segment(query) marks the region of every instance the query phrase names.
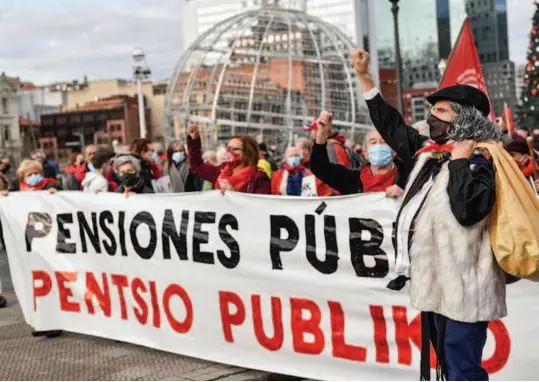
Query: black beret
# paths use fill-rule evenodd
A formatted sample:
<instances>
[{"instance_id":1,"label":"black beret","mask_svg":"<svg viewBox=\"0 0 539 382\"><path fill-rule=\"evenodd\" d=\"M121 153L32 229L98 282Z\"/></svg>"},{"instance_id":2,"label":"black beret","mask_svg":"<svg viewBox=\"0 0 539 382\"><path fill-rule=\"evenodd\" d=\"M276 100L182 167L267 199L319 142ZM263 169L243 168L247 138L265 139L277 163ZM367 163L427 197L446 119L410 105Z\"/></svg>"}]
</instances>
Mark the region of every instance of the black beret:
<instances>
[{"instance_id":1,"label":"black beret","mask_svg":"<svg viewBox=\"0 0 539 382\"><path fill-rule=\"evenodd\" d=\"M511 142L504 145L505 150L510 153L515 152L523 154L529 154L529 150L527 142L525 139L519 136L513 136Z\"/></svg>"},{"instance_id":2,"label":"black beret","mask_svg":"<svg viewBox=\"0 0 539 382\"><path fill-rule=\"evenodd\" d=\"M468 85L455 85L441 89L427 97L427 101L432 105L439 101L445 100L455 102L462 105L468 105L473 106L480 111L483 115L488 116L490 113L490 105L488 97L483 92L476 88Z\"/></svg>"}]
</instances>

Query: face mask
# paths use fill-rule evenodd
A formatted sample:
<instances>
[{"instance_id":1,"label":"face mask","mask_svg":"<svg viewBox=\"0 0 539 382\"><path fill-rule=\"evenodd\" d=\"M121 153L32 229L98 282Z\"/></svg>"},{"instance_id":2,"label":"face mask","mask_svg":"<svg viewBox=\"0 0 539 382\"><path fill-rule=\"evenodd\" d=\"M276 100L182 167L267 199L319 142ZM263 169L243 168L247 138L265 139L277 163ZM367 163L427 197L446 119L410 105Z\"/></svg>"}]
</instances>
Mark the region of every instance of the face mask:
<instances>
[{"instance_id":1,"label":"face mask","mask_svg":"<svg viewBox=\"0 0 539 382\"><path fill-rule=\"evenodd\" d=\"M37 174L32 174L25 179L25 183L31 186L35 186L40 183L42 182L43 178L41 175Z\"/></svg>"},{"instance_id":2,"label":"face mask","mask_svg":"<svg viewBox=\"0 0 539 382\"><path fill-rule=\"evenodd\" d=\"M377 167L384 167L388 165L393 159L392 155L392 151L390 147L384 144L378 144L368 148L368 156L369 162L373 165Z\"/></svg>"},{"instance_id":3,"label":"face mask","mask_svg":"<svg viewBox=\"0 0 539 382\"><path fill-rule=\"evenodd\" d=\"M155 162L157 162L159 158L159 157L158 153L154 151L152 155L152 160Z\"/></svg>"},{"instance_id":4,"label":"face mask","mask_svg":"<svg viewBox=\"0 0 539 382\"><path fill-rule=\"evenodd\" d=\"M137 183L138 179L138 177L136 173L124 173L120 178L120 182L126 187L132 187Z\"/></svg>"},{"instance_id":5,"label":"face mask","mask_svg":"<svg viewBox=\"0 0 539 382\"><path fill-rule=\"evenodd\" d=\"M430 139L437 144L442 144L446 143L449 139L447 134L447 130L450 124L450 122L443 121L431 114L427 121L430 128Z\"/></svg>"},{"instance_id":6,"label":"face mask","mask_svg":"<svg viewBox=\"0 0 539 382\"><path fill-rule=\"evenodd\" d=\"M87 167L88 167L88 171L91 172L96 172L96 170L93 164L91 163L89 163Z\"/></svg>"},{"instance_id":7,"label":"face mask","mask_svg":"<svg viewBox=\"0 0 539 382\"><path fill-rule=\"evenodd\" d=\"M233 166L234 167L238 166L242 164L242 159L240 155L240 154L232 152L232 151L227 148L227 150L226 154L224 158L224 162L229 164Z\"/></svg>"},{"instance_id":8,"label":"face mask","mask_svg":"<svg viewBox=\"0 0 539 382\"><path fill-rule=\"evenodd\" d=\"M179 163L182 162L185 158L185 153L183 152L176 152L172 155L172 159L175 163Z\"/></svg>"},{"instance_id":9,"label":"face mask","mask_svg":"<svg viewBox=\"0 0 539 382\"><path fill-rule=\"evenodd\" d=\"M296 157L291 157L287 159L287 164L292 168L298 167L301 163L301 161L300 157L294 156Z\"/></svg>"}]
</instances>

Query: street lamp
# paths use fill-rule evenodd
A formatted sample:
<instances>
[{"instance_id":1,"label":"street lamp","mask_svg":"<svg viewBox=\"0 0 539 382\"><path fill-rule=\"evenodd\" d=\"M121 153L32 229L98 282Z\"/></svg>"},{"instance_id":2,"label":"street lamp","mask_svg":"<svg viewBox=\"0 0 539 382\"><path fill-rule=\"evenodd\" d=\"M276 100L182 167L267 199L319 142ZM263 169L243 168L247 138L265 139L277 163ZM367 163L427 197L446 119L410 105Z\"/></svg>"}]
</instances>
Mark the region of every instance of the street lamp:
<instances>
[{"instance_id":1,"label":"street lamp","mask_svg":"<svg viewBox=\"0 0 539 382\"><path fill-rule=\"evenodd\" d=\"M398 14L399 8L398 4L399 0L389 0L392 4L391 10L393 15L394 27L395 51L396 76L397 78L397 103L399 112L403 115L403 100L402 77L402 66L400 50L399 32L398 23Z\"/></svg>"},{"instance_id":2,"label":"street lamp","mask_svg":"<svg viewBox=\"0 0 539 382\"><path fill-rule=\"evenodd\" d=\"M146 138L147 134L144 100L143 90L142 85L142 81L149 79L151 74L151 71L147 65L145 59L145 55L144 51L140 48L135 48L132 55L134 61L133 70L133 77L137 83L138 91L138 100L140 135L142 138Z\"/></svg>"}]
</instances>

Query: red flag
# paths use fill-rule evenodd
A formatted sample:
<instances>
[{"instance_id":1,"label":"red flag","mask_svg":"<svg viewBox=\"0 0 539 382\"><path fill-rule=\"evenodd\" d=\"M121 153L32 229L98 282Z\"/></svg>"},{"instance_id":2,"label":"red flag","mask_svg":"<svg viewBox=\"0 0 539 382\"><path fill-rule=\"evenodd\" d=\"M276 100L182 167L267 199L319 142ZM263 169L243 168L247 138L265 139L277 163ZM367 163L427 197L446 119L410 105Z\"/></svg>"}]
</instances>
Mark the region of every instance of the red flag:
<instances>
[{"instance_id":1,"label":"red flag","mask_svg":"<svg viewBox=\"0 0 539 382\"><path fill-rule=\"evenodd\" d=\"M506 102L504 105L504 111L500 117L503 119L505 119L506 127L510 136L514 136L514 128L513 115L512 110L507 106Z\"/></svg>"},{"instance_id":2,"label":"red flag","mask_svg":"<svg viewBox=\"0 0 539 382\"><path fill-rule=\"evenodd\" d=\"M474 86L485 93L488 98L488 93L473 36L469 19L466 18L456 43L449 57L446 69L439 87L441 89L458 84ZM495 120L494 112L490 104L490 119Z\"/></svg>"}]
</instances>

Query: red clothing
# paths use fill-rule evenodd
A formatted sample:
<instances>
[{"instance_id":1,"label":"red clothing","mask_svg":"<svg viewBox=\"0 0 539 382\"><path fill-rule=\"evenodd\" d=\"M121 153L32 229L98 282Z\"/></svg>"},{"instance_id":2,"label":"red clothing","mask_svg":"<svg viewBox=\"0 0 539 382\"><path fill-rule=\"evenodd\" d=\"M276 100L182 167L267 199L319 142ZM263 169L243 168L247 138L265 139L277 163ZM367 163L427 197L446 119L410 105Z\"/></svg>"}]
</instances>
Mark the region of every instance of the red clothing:
<instances>
[{"instance_id":1,"label":"red clothing","mask_svg":"<svg viewBox=\"0 0 539 382\"><path fill-rule=\"evenodd\" d=\"M76 173L78 167L74 165L70 165L66 167L65 167L64 171L66 175L73 173Z\"/></svg>"},{"instance_id":2,"label":"red clothing","mask_svg":"<svg viewBox=\"0 0 539 382\"><path fill-rule=\"evenodd\" d=\"M343 135L336 133L328 138L327 145L328 156L331 163L339 164L348 168L352 168L352 162L349 154L345 147L345 139Z\"/></svg>"},{"instance_id":3,"label":"red clothing","mask_svg":"<svg viewBox=\"0 0 539 382\"><path fill-rule=\"evenodd\" d=\"M271 181L271 187L273 195L281 195L281 191L283 179L283 175L289 171L283 167L277 170L273 175ZM316 184L317 188L317 196L330 196L338 194L337 192L333 191L330 187L323 183L317 178L315 177ZM309 169L303 168L304 172L304 176L309 176L313 175Z\"/></svg>"},{"instance_id":4,"label":"red clothing","mask_svg":"<svg viewBox=\"0 0 539 382\"><path fill-rule=\"evenodd\" d=\"M195 140L188 136L187 142L188 150L188 158L191 171L196 175L202 179L212 183L214 189L216 189L216 183L221 173L221 168L205 163L202 158L201 145L200 138ZM271 194L271 183L265 172L257 168L250 176L244 190L240 191L241 192L257 194Z\"/></svg>"},{"instance_id":5,"label":"red clothing","mask_svg":"<svg viewBox=\"0 0 539 382\"><path fill-rule=\"evenodd\" d=\"M151 161L151 175L152 179L156 180L161 178L163 176L161 171L158 166L156 162Z\"/></svg>"},{"instance_id":6,"label":"red clothing","mask_svg":"<svg viewBox=\"0 0 539 382\"><path fill-rule=\"evenodd\" d=\"M527 177L533 176L534 172L534 161L533 161L530 159L527 166L523 168L521 168L521 170L524 176ZM539 168L536 164L535 166L538 171L539 171Z\"/></svg>"},{"instance_id":7,"label":"red clothing","mask_svg":"<svg viewBox=\"0 0 539 382\"><path fill-rule=\"evenodd\" d=\"M383 174L374 175L371 170L371 166L367 165L360 173L360 177L363 187L363 193L376 192L385 192L387 188L395 184L396 176L397 178L398 169L396 166L391 170L387 173Z\"/></svg>"},{"instance_id":8,"label":"red clothing","mask_svg":"<svg viewBox=\"0 0 539 382\"><path fill-rule=\"evenodd\" d=\"M40 183L34 186L33 186L26 184L23 180L19 185L20 191L40 191L45 189L49 185L55 185L60 186L59 182L55 179L49 178L44 178Z\"/></svg>"},{"instance_id":9,"label":"red clothing","mask_svg":"<svg viewBox=\"0 0 539 382\"><path fill-rule=\"evenodd\" d=\"M78 182L82 183L88 171L87 164L88 163L84 162L76 168L75 177Z\"/></svg>"}]
</instances>

